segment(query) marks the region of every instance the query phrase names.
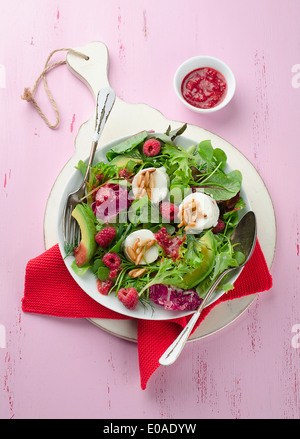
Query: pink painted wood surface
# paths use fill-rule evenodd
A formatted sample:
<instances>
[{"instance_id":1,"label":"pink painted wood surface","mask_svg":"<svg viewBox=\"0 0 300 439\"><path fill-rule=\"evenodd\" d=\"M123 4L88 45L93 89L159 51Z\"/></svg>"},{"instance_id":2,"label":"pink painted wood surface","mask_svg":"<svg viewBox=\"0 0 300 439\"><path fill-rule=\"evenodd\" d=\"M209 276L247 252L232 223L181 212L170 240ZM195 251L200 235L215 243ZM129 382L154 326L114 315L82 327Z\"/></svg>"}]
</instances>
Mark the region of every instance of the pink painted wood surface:
<instances>
[{"instance_id":1,"label":"pink painted wood surface","mask_svg":"<svg viewBox=\"0 0 300 439\"><path fill-rule=\"evenodd\" d=\"M2 3L0 18L0 155L1 245L2 249L0 287L0 418L159 418L163 419L190 418L300 418L299 346L296 338L300 323L299 230L299 190L300 86L299 24L300 4L297 0L252 0L248 8L238 0L206 2L199 0L134 1L130 0L43 1L29 0L22 2L13 0ZM252 162L266 183L275 207L278 231L277 249L272 269L274 284L272 291L260 296L240 318L221 332L186 346L185 352L172 367L156 370L145 392L140 389L136 345L103 332L85 320L74 321L22 313L21 306L26 262L43 251L43 217L48 195L56 177L73 152L75 136L80 126L93 112L93 99L86 87L63 66L51 72L47 79L61 111L61 123L56 131L50 130L30 105L20 99L24 87L32 86L48 55L55 48L81 46L91 41L103 41L109 49L109 79L118 96L128 102L143 102L158 109L169 119L185 121L206 128L231 142ZM187 58L200 54L207 54L221 58L231 66L237 78L237 90L233 102L221 112L205 116L192 113L177 100L172 85L173 75L179 64ZM41 87L37 96L50 116L54 117Z\"/></svg>"}]
</instances>

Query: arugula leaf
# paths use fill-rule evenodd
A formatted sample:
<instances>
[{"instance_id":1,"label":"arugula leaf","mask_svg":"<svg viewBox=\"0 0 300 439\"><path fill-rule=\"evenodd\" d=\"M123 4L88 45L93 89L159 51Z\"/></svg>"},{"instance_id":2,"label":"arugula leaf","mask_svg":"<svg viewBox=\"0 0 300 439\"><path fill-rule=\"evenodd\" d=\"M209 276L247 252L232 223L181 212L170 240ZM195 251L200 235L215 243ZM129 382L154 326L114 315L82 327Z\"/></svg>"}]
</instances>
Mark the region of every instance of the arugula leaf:
<instances>
[{"instance_id":1,"label":"arugula leaf","mask_svg":"<svg viewBox=\"0 0 300 439\"><path fill-rule=\"evenodd\" d=\"M182 134L183 134L187 127L187 125L186 123L179 128L175 129L171 131L170 130L170 129L167 130L168 134L172 141L178 136Z\"/></svg>"},{"instance_id":2,"label":"arugula leaf","mask_svg":"<svg viewBox=\"0 0 300 439\"><path fill-rule=\"evenodd\" d=\"M214 266L212 271L208 277L198 284L196 290L200 297L204 296L210 287L220 274L224 272L227 268L234 267L238 267L245 260L245 256L240 252L235 252L233 247L229 239L223 236L215 235L215 237L217 244L217 253L215 259ZM227 282L225 277L223 282L220 284L219 289L225 289L226 292L233 288L233 286Z\"/></svg>"},{"instance_id":3,"label":"arugula leaf","mask_svg":"<svg viewBox=\"0 0 300 439\"><path fill-rule=\"evenodd\" d=\"M110 151L106 154L107 159L110 161L116 156L132 150L133 149L146 139L148 135L147 131L142 131L142 132L135 134L119 144L112 147Z\"/></svg>"},{"instance_id":4,"label":"arugula leaf","mask_svg":"<svg viewBox=\"0 0 300 439\"><path fill-rule=\"evenodd\" d=\"M161 134L159 134L155 135L155 139L156 139L162 142L163 144L175 147L176 146L175 144L172 140L167 134L163 133Z\"/></svg>"},{"instance_id":5,"label":"arugula leaf","mask_svg":"<svg viewBox=\"0 0 300 439\"><path fill-rule=\"evenodd\" d=\"M181 263L175 264L172 260L167 258L163 258L160 262L158 270L155 276L143 287L139 293L139 297L151 286L157 284L164 284L178 286L181 284L184 275L186 274L188 267L186 264Z\"/></svg>"},{"instance_id":6,"label":"arugula leaf","mask_svg":"<svg viewBox=\"0 0 300 439\"><path fill-rule=\"evenodd\" d=\"M176 145L174 142L175 138L180 135L186 130L187 126L187 124L185 124L179 128L175 129L176 130L171 130L171 126L169 126L165 133L156 135L155 137L158 141L159 140L165 144L171 146L176 147Z\"/></svg>"},{"instance_id":7,"label":"arugula leaf","mask_svg":"<svg viewBox=\"0 0 300 439\"><path fill-rule=\"evenodd\" d=\"M131 230L132 226L132 224L128 224L124 232L124 228L125 224L124 223L120 223L120 227L116 235L116 239L117 241L114 245L110 250L112 252L119 253L121 249L122 244L125 239Z\"/></svg>"},{"instance_id":8,"label":"arugula leaf","mask_svg":"<svg viewBox=\"0 0 300 439\"><path fill-rule=\"evenodd\" d=\"M215 173L208 177L203 181L199 183L199 187L201 187L207 193L211 195L215 200L219 201L223 201L228 200L232 198L239 192L241 188L242 178L241 172L236 170L226 174L221 171Z\"/></svg>"},{"instance_id":9,"label":"arugula leaf","mask_svg":"<svg viewBox=\"0 0 300 439\"><path fill-rule=\"evenodd\" d=\"M196 239L194 235L188 234L186 236L186 241L187 247L183 254L183 256L185 260L191 267L196 268L197 268L202 264L204 256L198 248L197 245L198 240Z\"/></svg>"},{"instance_id":10,"label":"arugula leaf","mask_svg":"<svg viewBox=\"0 0 300 439\"><path fill-rule=\"evenodd\" d=\"M93 190L101 183L102 184L115 177L118 177L118 166L108 164L101 161L95 165L90 167L89 177L87 183L87 194L89 194L87 198L89 203L92 204L93 200L90 194L92 190ZM100 182L96 176L102 176Z\"/></svg>"},{"instance_id":11,"label":"arugula leaf","mask_svg":"<svg viewBox=\"0 0 300 439\"><path fill-rule=\"evenodd\" d=\"M90 217L91 220L95 223L96 223L96 218L93 211L92 207L88 204L86 203L82 203L82 205L85 211L86 215Z\"/></svg>"},{"instance_id":12,"label":"arugula leaf","mask_svg":"<svg viewBox=\"0 0 300 439\"><path fill-rule=\"evenodd\" d=\"M85 176L87 168L87 164L84 161L80 160L75 168L76 169L77 169L81 172L83 177Z\"/></svg>"},{"instance_id":13,"label":"arugula leaf","mask_svg":"<svg viewBox=\"0 0 300 439\"><path fill-rule=\"evenodd\" d=\"M173 176L171 180L171 188L176 181L175 187L181 185L187 187L192 176L191 165L195 164L194 157L193 153L190 152L180 146L174 147L170 145L165 145L162 149L162 153L170 158L165 165L167 172L170 176Z\"/></svg>"}]
</instances>

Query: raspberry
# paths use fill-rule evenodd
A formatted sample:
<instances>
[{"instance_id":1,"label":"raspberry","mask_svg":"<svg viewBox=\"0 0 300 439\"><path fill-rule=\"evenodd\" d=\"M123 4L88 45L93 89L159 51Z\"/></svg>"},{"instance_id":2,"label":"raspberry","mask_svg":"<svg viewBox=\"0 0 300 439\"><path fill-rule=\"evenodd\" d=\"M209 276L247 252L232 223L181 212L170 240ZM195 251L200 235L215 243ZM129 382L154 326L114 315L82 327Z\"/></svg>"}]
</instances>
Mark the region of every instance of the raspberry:
<instances>
[{"instance_id":1,"label":"raspberry","mask_svg":"<svg viewBox=\"0 0 300 439\"><path fill-rule=\"evenodd\" d=\"M161 146L159 141L155 139L150 139L146 141L143 146L143 152L146 156L150 156L150 157L158 155L158 154L160 151Z\"/></svg>"},{"instance_id":2,"label":"raspberry","mask_svg":"<svg viewBox=\"0 0 300 439\"><path fill-rule=\"evenodd\" d=\"M212 230L213 233L216 234L222 232L225 228L225 223L220 219L219 219L217 224Z\"/></svg>"},{"instance_id":3,"label":"raspberry","mask_svg":"<svg viewBox=\"0 0 300 439\"><path fill-rule=\"evenodd\" d=\"M103 281L102 281L99 279L98 278L96 282L97 288L99 292L100 293L104 295L108 295L108 294L110 290L114 284L113 280L107 279Z\"/></svg>"},{"instance_id":4,"label":"raspberry","mask_svg":"<svg viewBox=\"0 0 300 439\"><path fill-rule=\"evenodd\" d=\"M179 210L177 206L169 202L163 202L160 207L160 210L162 217L168 221L174 221L175 217L176 215L176 218L179 211Z\"/></svg>"},{"instance_id":5,"label":"raspberry","mask_svg":"<svg viewBox=\"0 0 300 439\"><path fill-rule=\"evenodd\" d=\"M96 193L95 198L97 205L99 205L103 203L109 199L115 197L115 193L113 189L108 184L99 188L98 192L97 190Z\"/></svg>"},{"instance_id":6,"label":"raspberry","mask_svg":"<svg viewBox=\"0 0 300 439\"><path fill-rule=\"evenodd\" d=\"M114 227L106 227L99 231L95 237L96 242L98 243L100 247L105 248L108 246L115 237L116 233L116 231Z\"/></svg>"},{"instance_id":7,"label":"raspberry","mask_svg":"<svg viewBox=\"0 0 300 439\"><path fill-rule=\"evenodd\" d=\"M117 277L119 270L117 269L111 269L109 275L109 279L115 279Z\"/></svg>"},{"instance_id":8,"label":"raspberry","mask_svg":"<svg viewBox=\"0 0 300 439\"><path fill-rule=\"evenodd\" d=\"M123 168L119 170L119 177L122 178L126 179L128 180L131 176L133 174L126 169L127 168Z\"/></svg>"},{"instance_id":9,"label":"raspberry","mask_svg":"<svg viewBox=\"0 0 300 439\"><path fill-rule=\"evenodd\" d=\"M107 267L111 269L117 269L120 267L121 263L121 262L120 258L118 254L113 252L109 252L104 255L102 260Z\"/></svg>"},{"instance_id":10,"label":"raspberry","mask_svg":"<svg viewBox=\"0 0 300 439\"><path fill-rule=\"evenodd\" d=\"M181 244L185 241L186 237L186 235L185 235L181 238L178 236L173 237L168 234L166 229L167 228L163 227L156 234L155 232L155 237L158 243L163 249L166 255L166 256L170 256L174 260L178 259L180 256L179 251Z\"/></svg>"},{"instance_id":11,"label":"raspberry","mask_svg":"<svg viewBox=\"0 0 300 439\"><path fill-rule=\"evenodd\" d=\"M135 309L138 303L139 297L138 299L138 294L136 289L132 287L128 288L122 288L119 290L117 295L120 301L122 302L125 307L131 310Z\"/></svg>"}]
</instances>

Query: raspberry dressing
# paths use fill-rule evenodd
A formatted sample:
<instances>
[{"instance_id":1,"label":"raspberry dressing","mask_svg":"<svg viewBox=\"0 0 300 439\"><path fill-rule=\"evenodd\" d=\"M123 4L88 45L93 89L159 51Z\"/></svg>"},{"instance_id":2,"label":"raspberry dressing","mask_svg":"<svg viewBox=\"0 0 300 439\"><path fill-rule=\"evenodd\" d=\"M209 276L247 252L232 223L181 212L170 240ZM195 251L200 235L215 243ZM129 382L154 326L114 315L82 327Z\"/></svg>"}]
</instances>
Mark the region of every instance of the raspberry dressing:
<instances>
[{"instance_id":1,"label":"raspberry dressing","mask_svg":"<svg viewBox=\"0 0 300 439\"><path fill-rule=\"evenodd\" d=\"M185 235L181 238L177 236L172 238L167 232L166 227L162 227L156 234L155 232L155 237L158 243L163 249L166 255L172 257L173 261L179 258L179 248L181 244L185 241L186 237Z\"/></svg>"},{"instance_id":2,"label":"raspberry dressing","mask_svg":"<svg viewBox=\"0 0 300 439\"><path fill-rule=\"evenodd\" d=\"M223 101L227 92L227 82L223 75L218 71L209 67L205 67L194 70L184 77L181 87L182 96L189 104L199 108L207 109L215 107Z\"/></svg>"}]
</instances>

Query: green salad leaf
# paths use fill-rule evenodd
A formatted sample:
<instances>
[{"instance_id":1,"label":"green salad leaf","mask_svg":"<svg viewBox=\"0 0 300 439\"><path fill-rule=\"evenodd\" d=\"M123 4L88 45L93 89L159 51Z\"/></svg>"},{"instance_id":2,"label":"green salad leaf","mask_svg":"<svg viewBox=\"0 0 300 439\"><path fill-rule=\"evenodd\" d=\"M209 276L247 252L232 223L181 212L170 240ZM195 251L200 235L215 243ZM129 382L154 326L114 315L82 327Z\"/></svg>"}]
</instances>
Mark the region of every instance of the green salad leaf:
<instances>
[{"instance_id":1,"label":"green salad leaf","mask_svg":"<svg viewBox=\"0 0 300 439\"><path fill-rule=\"evenodd\" d=\"M126 153L126 154L140 144L146 139L148 135L147 131L143 131L141 132L136 134L130 137L119 144L111 148L109 152L105 155L110 162L115 156L122 154Z\"/></svg>"},{"instance_id":2,"label":"green salad leaf","mask_svg":"<svg viewBox=\"0 0 300 439\"><path fill-rule=\"evenodd\" d=\"M187 264L182 262L180 263L175 263L171 259L167 258L162 258L157 271L153 278L143 287L139 293L140 296L151 286L157 284L162 284L169 285L178 286L182 283L183 278L187 271Z\"/></svg>"},{"instance_id":3,"label":"green salad leaf","mask_svg":"<svg viewBox=\"0 0 300 439\"><path fill-rule=\"evenodd\" d=\"M199 267L202 264L203 260L203 254L201 254L197 245L198 239L196 239L194 235L190 234L186 236L186 243L187 245L186 250L183 254L183 256L186 262L190 267L195 268Z\"/></svg>"},{"instance_id":4,"label":"green salad leaf","mask_svg":"<svg viewBox=\"0 0 300 439\"><path fill-rule=\"evenodd\" d=\"M200 297L204 296L209 288L215 281L221 273L223 273L226 269L234 267L238 267L245 260L245 256L240 252L235 252L234 247L231 243L229 239L224 235L215 235L215 240L217 244L217 250L213 269L209 275L203 281L199 283L196 289ZM219 286L218 289L224 289L226 292L234 288L230 283L226 282L226 276L223 281ZM227 287L223 288L224 284Z\"/></svg>"},{"instance_id":5,"label":"green salad leaf","mask_svg":"<svg viewBox=\"0 0 300 439\"><path fill-rule=\"evenodd\" d=\"M91 265L89 264L87 264L81 267L78 267L76 264L76 262L75 259L71 265L71 267L78 276L81 276L85 274L91 267Z\"/></svg>"},{"instance_id":6,"label":"green salad leaf","mask_svg":"<svg viewBox=\"0 0 300 439\"><path fill-rule=\"evenodd\" d=\"M199 183L198 187L203 188L204 192L210 194L214 199L218 201L222 200L223 201L228 200L232 198L241 190L242 176L240 171L234 170L227 174L222 171L212 173L212 175L207 177L207 178Z\"/></svg>"}]
</instances>

